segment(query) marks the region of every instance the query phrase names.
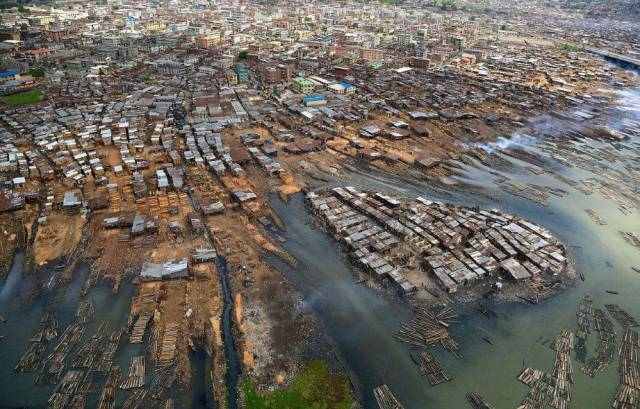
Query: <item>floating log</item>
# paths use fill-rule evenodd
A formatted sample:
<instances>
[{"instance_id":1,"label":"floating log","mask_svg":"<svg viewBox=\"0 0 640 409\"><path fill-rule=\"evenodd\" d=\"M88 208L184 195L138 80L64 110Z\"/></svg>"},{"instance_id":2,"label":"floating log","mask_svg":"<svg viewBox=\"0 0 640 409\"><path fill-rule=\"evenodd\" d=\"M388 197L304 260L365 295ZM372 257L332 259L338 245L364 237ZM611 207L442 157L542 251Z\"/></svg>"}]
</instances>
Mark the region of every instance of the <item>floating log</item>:
<instances>
[{"instance_id":1,"label":"floating log","mask_svg":"<svg viewBox=\"0 0 640 409\"><path fill-rule=\"evenodd\" d=\"M570 388L573 383L573 375L571 365L571 353L573 346L573 334L568 331L563 331L554 341L551 346L555 353L555 360L553 370L549 373L525 367L518 377L519 380L527 385L531 388L527 395L521 403L518 409L542 409L548 406L559 409L567 409L571 398Z\"/></svg>"},{"instance_id":2,"label":"floating log","mask_svg":"<svg viewBox=\"0 0 640 409\"><path fill-rule=\"evenodd\" d=\"M629 327L638 327L639 325L635 318L616 304L606 304L605 307L609 312L614 319L624 328Z\"/></svg>"},{"instance_id":3,"label":"floating log","mask_svg":"<svg viewBox=\"0 0 640 409\"><path fill-rule=\"evenodd\" d=\"M123 389L127 389L138 388L144 386L145 380L145 365L144 356L135 356L131 360L129 368L129 373L126 379L124 379L120 386Z\"/></svg>"},{"instance_id":4,"label":"floating log","mask_svg":"<svg viewBox=\"0 0 640 409\"><path fill-rule=\"evenodd\" d=\"M115 398L117 390L117 386L119 382L120 375L120 371L118 366L113 366L110 370L108 375L107 380L104 386L96 409L114 409L115 405Z\"/></svg>"},{"instance_id":5,"label":"floating log","mask_svg":"<svg viewBox=\"0 0 640 409\"><path fill-rule=\"evenodd\" d=\"M466 395L468 401L472 407L474 409L494 409L494 407L486 402L482 397L481 395L475 392L471 392Z\"/></svg>"},{"instance_id":6,"label":"floating log","mask_svg":"<svg viewBox=\"0 0 640 409\"><path fill-rule=\"evenodd\" d=\"M619 353L619 365L618 369L619 375L619 384L612 404L612 408L619 409L637 408L640 404L640 338L637 333L629 328L631 327L627 327L621 341L621 345Z\"/></svg>"},{"instance_id":7,"label":"floating log","mask_svg":"<svg viewBox=\"0 0 640 409\"><path fill-rule=\"evenodd\" d=\"M156 375L153 379L150 389L150 394L152 398L156 400L160 400L164 398L166 393L171 389L177 378L177 368L176 364L168 367L161 367L156 369Z\"/></svg>"},{"instance_id":8,"label":"floating log","mask_svg":"<svg viewBox=\"0 0 640 409\"><path fill-rule=\"evenodd\" d=\"M147 391L143 389L138 389L133 392L124 402L121 409L137 409L142 407L145 398L147 394Z\"/></svg>"},{"instance_id":9,"label":"floating log","mask_svg":"<svg viewBox=\"0 0 640 409\"><path fill-rule=\"evenodd\" d=\"M103 372L108 372L112 365L114 356L118 349L123 330L119 329L111 333L108 340L97 366L97 370Z\"/></svg>"},{"instance_id":10,"label":"floating log","mask_svg":"<svg viewBox=\"0 0 640 409\"><path fill-rule=\"evenodd\" d=\"M95 311L95 309L92 303L88 301L80 301L77 309L76 314L77 322L81 324L85 324L89 322L93 318Z\"/></svg>"},{"instance_id":11,"label":"floating log","mask_svg":"<svg viewBox=\"0 0 640 409\"><path fill-rule=\"evenodd\" d=\"M16 366L15 369L18 372L26 372L35 370L41 362L45 360L44 356L47 350L47 343L58 337L58 323L53 313L48 311L46 311L41 318L38 330L29 341L29 344Z\"/></svg>"},{"instance_id":12,"label":"floating log","mask_svg":"<svg viewBox=\"0 0 640 409\"><path fill-rule=\"evenodd\" d=\"M446 373L444 369L438 361L428 352L423 352L420 354L419 365L422 374L428 379L429 383L433 386L446 382L450 381L451 379Z\"/></svg>"},{"instance_id":13,"label":"floating log","mask_svg":"<svg viewBox=\"0 0 640 409\"><path fill-rule=\"evenodd\" d=\"M48 402L51 409L62 409L66 407L71 400L83 378L83 371L71 370L72 371L67 371L65 375L57 386L54 392L51 396Z\"/></svg>"},{"instance_id":14,"label":"floating log","mask_svg":"<svg viewBox=\"0 0 640 409\"><path fill-rule=\"evenodd\" d=\"M404 409L403 405L398 401L389 388L386 384L384 384L379 386L374 389L374 395L380 409Z\"/></svg>"},{"instance_id":15,"label":"floating log","mask_svg":"<svg viewBox=\"0 0 640 409\"><path fill-rule=\"evenodd\" d=\"M594 377L599 373L605 370L612 361L616 351L616 335L613 324L602 310L598 309L593 309L593 319L594 327L598 333L599 337L599 341L596 350L596 356L588 361L582 368L583 372L589 376Z\"/></svg>"},{"instance_id":16,"label":"floating log","mask_svg":"<svg viewBox=\"0 0 640 409\"><path fill-rule=\"evenodd\" d=\"M76 394L72 399L68 406L68 408L73 409L85 409L86 407L87 396L84 394Z\"/></svg>"},{"instance_id":17,"label":"floating log","mask_svg":"<svg viewBox=\"0 0 640 409\"><path fill-rule=\"evenodd\" d=\"M455 311L450 307L446 307L439 310L434 310L424 306L419 305L414 307L415 317L410 321L402 325L393 337L412 346L425 348L432 346L441 345L454 354L458 355L458 344L452 339L448 330L449 326L457 315Z\"/></svg>"}]
</instances>

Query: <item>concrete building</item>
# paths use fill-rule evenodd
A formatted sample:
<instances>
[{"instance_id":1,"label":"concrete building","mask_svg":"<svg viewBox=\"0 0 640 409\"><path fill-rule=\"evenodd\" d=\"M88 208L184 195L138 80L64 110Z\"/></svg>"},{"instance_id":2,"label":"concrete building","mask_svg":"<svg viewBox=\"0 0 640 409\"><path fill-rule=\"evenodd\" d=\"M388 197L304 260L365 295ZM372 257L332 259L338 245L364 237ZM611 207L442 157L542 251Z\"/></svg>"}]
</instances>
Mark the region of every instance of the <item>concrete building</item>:
<instances>
[{"instance_id":1,"label":"concrete building","mask_svg":"<svg viewBox=\"0 0 640 409\"><path fill-rule=\"evenodd\" d=\"M312 81L308 79L301 77L296 77L293 81L293 89L297 92L301 93L306 94L313 92L315 87L315 83Z\"/></svg>"}]
</instances>

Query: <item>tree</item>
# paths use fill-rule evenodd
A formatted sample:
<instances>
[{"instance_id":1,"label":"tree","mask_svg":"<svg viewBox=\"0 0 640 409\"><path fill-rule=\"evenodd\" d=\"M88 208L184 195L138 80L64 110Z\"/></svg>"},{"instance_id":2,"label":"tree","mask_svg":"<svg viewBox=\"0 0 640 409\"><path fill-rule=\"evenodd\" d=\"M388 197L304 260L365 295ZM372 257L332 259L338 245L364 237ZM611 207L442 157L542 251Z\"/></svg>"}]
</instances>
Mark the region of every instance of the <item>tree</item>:
<instances>
[{"instance_id":1,"label":"tree","mask_svg":"<svg viewBox=\"0 0 640 409\"><path fill-rule=\"evenodd\" d=\"M433 3L434 6L438 7L443 10L453 10L457 9L457 1L455 0L434 0Z\"/></svg>"},{"instance_id":2,"label":"tree","mask_svg":"<svg viewBox=\"0 0 640 409\"><path fill-rule=\"evenodd\" d=\"M243 60L247 59L248 55L248 51L247 50L243 50L239 52L238 57L239 60Z\"/></svg>"},{"instance_id":3,"label":"tree","mask_svg":"<svg viewBox=\"0 0 640 409\"><path fill-rule=\"evenodd\" d=\"M560 48L561 49L568 52L576 52L580 51L580 48L574 44L564 43L559 46Z\"/></svg>"},{"instance_id":4,"label":"tree","mask_svg":"<svg viewBox=\"0 0 640 409\"><path fill-rule=\"evenodd\" d=\"M33 67L35 68L30 68L26 73L31 76L35 78L41 78L45 76L45 73L43 69L38 67Z\"/></svg>"}]
</instances>

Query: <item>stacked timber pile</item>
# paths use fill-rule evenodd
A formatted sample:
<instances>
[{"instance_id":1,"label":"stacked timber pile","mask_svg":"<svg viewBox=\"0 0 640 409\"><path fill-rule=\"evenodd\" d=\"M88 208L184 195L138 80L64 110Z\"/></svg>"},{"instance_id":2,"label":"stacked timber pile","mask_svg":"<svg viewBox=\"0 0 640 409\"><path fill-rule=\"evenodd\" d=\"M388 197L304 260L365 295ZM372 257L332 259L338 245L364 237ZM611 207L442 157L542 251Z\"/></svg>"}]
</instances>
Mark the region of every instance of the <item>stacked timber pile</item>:
<instances>
[{"instance_id":1,"label":"stacked timber pile","mask_svg":"<svg viewBox=\"0 0 640 409\"><path fill-rule=\"evenodd\" d=\"M518 377L519 381L530 387L536 382L540 380L544 376L544 372L536 369L530 368L524 368Z\"/></svg>"},{"instance_id":2,"label":"stacked timber pile","mask_svg":"<svg viewBox=\"0 0 640 409\"><path fill-rule=\"evenodd\" d=\"M151 313L144 313L139 316L134 325L130 337L129 342L133 344L142 343L143 337L148 323L151 316Z\"/></svg>"},{"instance_id":3,"label":"stacked timber pile","mask_svg":"<svg viewBox=\"0 0 640 409\"><path fill-rule=\"evenodd\" d=\"M468 402L469 402L473 409L494 409L494 407L485 401L481 395L475 392L471 392L466 395Z\"/></svg>"},{"instance_id":4,"label":"stacked timber pile","mask_svg":"<svg viewBox=\"0 0 640 409\"><path fill-rule=\"evenodd\" d=\"M404 409L403 405L398 401L389 388L386 384L384 384L379 386L374 389L374 395L380 409Z\"/></svg>"},{"instance_id":5,"label":"stacked timber pile","mask_svg":"<svg viewBox=\"0 0 640 409\"><path fill-rule=\"evenodd\" d=\"M131 359L129 369L129 373L126 379L124 379L120 386L122 389L126 389L139 388L144 386L145 380L145 365L144 356L136 356Z\"/></svg>"},{"instance_id":6,"label":"stacked timber pile","mask_svg":"<svg viewBox=\"0 0 640 409\"><path fill-rule=\"evenodd\" d=\"M151 328L150 338L147 344L148 355L152 363L156 364L154 363L157 361L160 342L161 340L161 327L153 320Z\"/></svg>"},{"instance_id":7,"label":"stacked timber pile","mask_svg":"<svg viewBox=\"0 0 640 409\"><path fill-rule=\"evenodd\" d=\"M166 326L163 337L161 347L159 361L159 366L167 366L172 364L175 356L176 345L179 329L178 323L171 323Z\"/></svg>"}]
</instances>

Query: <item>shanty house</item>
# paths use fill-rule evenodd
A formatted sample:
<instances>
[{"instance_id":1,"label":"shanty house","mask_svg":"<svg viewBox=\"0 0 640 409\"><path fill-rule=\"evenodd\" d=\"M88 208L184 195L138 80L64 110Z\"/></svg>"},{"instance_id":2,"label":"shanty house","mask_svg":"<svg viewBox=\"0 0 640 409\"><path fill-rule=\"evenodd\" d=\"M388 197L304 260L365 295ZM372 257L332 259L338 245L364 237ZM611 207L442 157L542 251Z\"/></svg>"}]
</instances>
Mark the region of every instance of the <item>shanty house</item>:
<instances>
[{"instance_id":1,"label":"shanty house","mask_svg":"<svg viewBox=\"0 0 640 409\"><path fill-rule=\"evenodd\" d=\"M66 211L70 213L74 213L78 211L82 204L79 191L67 191L64 195L62 204L62 208Z\"/></svg>"},{"instance_id":2,"label":"shanty house","mask_svg":"<svg viewBox=\"0 0 640 409\"><path fill-rule=\"evenodd\" d=\"M174 279L185 278L189 277L189 272L188 261L185 257L185 259L170 261L163 263L155 263L147 262L144 264L140 273L140 278L145 281L153 281Z\"/></svg>"}]
</instances>

